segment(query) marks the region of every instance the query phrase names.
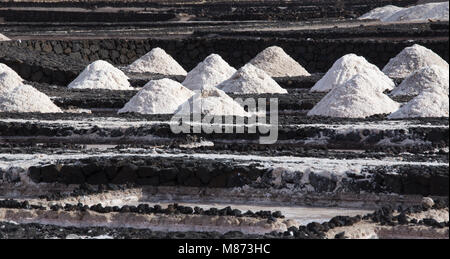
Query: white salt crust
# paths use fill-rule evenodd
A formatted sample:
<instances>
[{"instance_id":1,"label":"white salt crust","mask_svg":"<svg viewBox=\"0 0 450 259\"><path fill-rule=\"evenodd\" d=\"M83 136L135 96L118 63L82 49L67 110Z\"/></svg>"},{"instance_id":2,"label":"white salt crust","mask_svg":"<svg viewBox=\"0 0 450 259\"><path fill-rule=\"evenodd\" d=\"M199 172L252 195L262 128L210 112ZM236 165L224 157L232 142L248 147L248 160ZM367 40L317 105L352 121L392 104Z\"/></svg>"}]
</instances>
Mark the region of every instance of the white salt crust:
<instances>
[{"instance_id":1,"label":"white salt crust","mask_svg":"<svg viewBox=\"0 0 450 259\"><path fill-rule=\"evenodd\" d=\"M412 118L423 117L449 117L449 100L448 93L443 92L441 88L435 89L428 89L424 91L416 97L400 108L400 109L388 116L389 119Z\"/></svg>"},{"instance_id":2,"label":"white salt crust","mask_svg":"<svg viewBox=\"0 0 450 259\"><path fill-rule=\"evenodd\" d=\"M11 39L0 33L0 41L10 41Z\"/></svg>"},{"instance_id":3,"label":"white salt crust","mask_svg":"<svg viewBox=\"0 0 450 259\"><path fill-rule=\"evenodd\" d=\"M92 89L98 89L121 90L131 90L133 89L130 85L128 78L123 72L107 62L102 60L97 60L86 67L82 73L73 81L68 85L68 88L81 89L89 88Z\"/></svg>"},{"instance_id":4,"label":"white salt crust","mask_svg":"<svg viewBox=\"0 0 450 259\"><path fill-rule=\"evenodd\" d=\"M48 96L29 85L20 85L8 91L2 93L0 97L0 112L28 112L51 113L60 113L63 111L53 103Z\"/></svg>"},{"instance_id":5,"label":"white salt crust","mask_svg":"<svg viewBox=\"0 0 450 259\"><path fill-rule=\"evenodd\" d=\"M247 64L238 70L232 77L218 85L217 88L222 90L227 93L239 93L252 94L273 93L277 93L284 94L289 93L275 82L267 73L251 64Z\"/></svg>"},{"instance_id":6,"label":"white salt crust","mask_svg":"<svg viewBox=\"0 0 450 259\"><path fill-rule=\"evenodd\" d=\"M374 9L358 18L360 19L377 19L384 22L412 21L444 20L443 21L449 20L449 2L434 3L431 3L419 5L412 6L408 8L404 8L391 5L386 6Z\"/></svg>"},{"instance_id":7,"label":"white salt crust","mask_svg":"<svg viewBox=\"0 0 450 259\"><path fill-rule=\"evenodd\" d=\"M310 76L310 73L303 67L291 57L281 48L277 46L273 46L267 48L261 52L255 57L249 63L262 70L266 72L269 76L274 77L283 77L306 76Z\"/></svg>"},{"instance_id":8,"label":"white salt crust","mask_svg":"<svg viewBox=\"0 0 450 259\"><path fill-rule=\"evenodd\" d=\"M185 114L200 113L203 115L209 115L232 116L239 116L244 117L249 115L240 104L235 101L223 91L216 88L211 88L200 91L195 91L195 94L191 97L177 109L176 114Z\"/></svg>"},{"instance_id":9,"label":"white salt crust","mask_svg":"<svg viewBox=\"0 0 450 259\"><path fill-rule=\"evenodd\" d=\"M23 79L12 69L6 65L2 63L0 63L0 92L7 91L8 91L14 88L23 84Z\"/></svg>"},{"instance_id":10,"label":"white salt crust","mask_svg":"<svg viewBox=\"0 0 450 259\"><path fill-rule=\"evenodd\" d=\"M371 78L374 82L373 86L381 92L387 90L391 90L395 87L395 83L388 77L384 73L380 71L378 67L370 63L363 57L352 54L347 54L336 61L323 77L311 88L310 92L327 92L337 87L340 87L344 85L352 78L356 75L364 75Z\"/></svg>"},{"instance_id":11,"label":"white salt crust","mask_svg":"<svg viewBox=\"0 0 450 259\"><path fill-rule=\"evenodd\" d=\"M333 89L315 106L306 115L311 116L340 117L345 118L363 118L378 114L389 114L397 110L401 106L399 104L377 89L376 83L372 78L365 75L356 75L341 86Z\"/></svg>"},{"instance_id":12,"label":"white salt crust","mask_svg":"<svg viewBox=\"0 0 450 259\"><path fill-rule=\"evenodd\" d=\"M392 96L415 96L419 94L425 90L433 90L439 88L448 95L449 93L449 70L438 66L430 66L418 70L409 75L406 79L403 80L401 84L394 89L391 93Z\"/></svg>"},{"instance_id":13,"label":"white salt crust","mask_svg":"<svg viewBox=\"0 0 450 259\"><path fill-rule=\"evenodd\" d=\"M201 62L192 70L188 73L185 79L182 83L184 86L192 90L201 90L213 87L215 87L232 76L236 71L236 69L232 67L217 54L210 54L205 60Z\"/></svg>"},{"instance_id":14,"label":"white salt crust","mask_svg":"<svg viewBox=\"0 0 450 259\"><path fill-rule=\"evenodd\" d=\"M174 59L161 48L154 48L149 52L135 61L131 64L126 67L126 71L141 73L145 72L166 75L181 75L185 76L187 73L183 67Z\"/></svg>"},{"instance_id":15,"label":"white salt crust","mask_svg":"<svg viewBox=\"0 0 450 259\"><path fill-rule=\"evenodd\" d=\"M136 95L132 97L130 101L126 103L124 107L118 111L118 113L133 112L144 114L173 114L179 106L188 100L194 93L179 83L170 79L163 79L159 80L154 80L147 83Z\"/></svg>"},{"instance_id":16,"label":"white salt crust","mask_svg":"<svg viewBox=\"0 0 450 259\"><path fill-rule=\"evenodd\" d=\"M392 78L405 78L417 70L434 65L439 66L447 70L449 69L449 64L443 59L438 55L431 50L415 43L413 46L404 49L395 57L391 59L386 66L382 70L385 74Z\"/></svg>"}]
</instances>

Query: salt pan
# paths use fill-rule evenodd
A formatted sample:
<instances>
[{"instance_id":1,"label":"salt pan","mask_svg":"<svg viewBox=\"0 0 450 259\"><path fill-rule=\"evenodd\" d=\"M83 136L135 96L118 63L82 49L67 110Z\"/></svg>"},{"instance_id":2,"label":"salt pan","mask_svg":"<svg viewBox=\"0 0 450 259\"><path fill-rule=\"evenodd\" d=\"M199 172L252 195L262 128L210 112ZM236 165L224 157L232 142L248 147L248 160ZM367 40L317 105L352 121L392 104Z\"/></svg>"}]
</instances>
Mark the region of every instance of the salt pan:
<instances>
[{"instance_id":1,"label":"salt pan","mask_svg":"<svg viewBox=\"0 0 450 259\"><path fill-rule=\"evenodd\" d=\"M310 92L326 92L346 84L347 81L357 75L365 75L376 83L370 85L378 89L379 93L387 90L391 90L395 87L395 83L388 77L380 71L378 67L370 63L363 57L352 54L347 54L336 61L323 77L311 88Z\"/></svg>"},{"instance_id":2,"label":"salt pan","mask_svg":"<svg viewBox=\"0 0 450 259\"><path fill-rule=\"evenodd\" d=\"M73 81L68 85L68 88L82 89L85 88L99 89L122 90L131 90L133 89L130 85L128 78L123 72L107 62L102 60L97 60L86 67L84 71Z\"/></svg>"},{"instance_id":3,"label":"salt pan","mask_svg":"<svg viewBox=\"0 0 450 259\"><path fill-rule=\"evenodd\" d=\"M200 63L192 70L188 73L185 79L182 83L183 85L192 90L201 90L209 88L214 87L231 77L237 70L232 67L217 54L210 54L204 61Z\"/></svg>"},{"instance_id":4,"label":"salt pan","mask_svg":"<svg viewBox=\"0 0 450 259\"><path fill-rule=\"evenodd\" d=\"M159 80L154 80L147 83L130 101L126 103L124 107L118 111L118 113L133 112L144 114L171 114L175 112L178 107L190 98L193 94L193 92L177 82L170 79L163 79Z\"/></svg>"},{"instance_id":5,"label":"salt pan","mask_svg":"<svg viewBox=\"0 0 450 259\"><path fill-rule=\"evenodd\" d=\"M400 109L388 116L389 119L412 118L423 117L449 117L449 102L448 93L443 92L439 87L435 89L428 89L424 91L416 97L400 108Z\"/></svg>"},{"instance_id":6,"label":"salt pan","mask_svg":"<svg viewBox=\"0 0 450 259\"><path fill-rule=\"evenodd\" d=\"M369 76L362 74L354 76L343 85L333 89L315 106L306 115L311 116L340 117L345 118L363 118L378 114L388 114L397 110L401 106L386 95L377 89L376 82Z\"/></svg>"},{"instance_id":7,"label":"salt pan","mask_svg":"<svg viewBox=\"0 0 450 259\"><path fill-rule=\"evenodd\" d=\"M161 48L155 48L125 68L131 72L137 72L139 73L146 72L165 75L186 75L187 73L181 65Z\"/></svg>"},{"instance_id":8,"label":"salt pan","mask_svg":"<svg viewBox=\"0 0 450 259\"><path fill-rule=\"evenodd\" d=\"M202 115L206 115L235 116L239 116L244 117L249 115L240 104L235 101L223 91L216 88L210 88L200 91L198 91L177 109L176 113L181 114L201 113Z\"/></svg>"},{"instance_id":9,"label":"salt pan","mask_svg":"<svg viewBox=\"0 0 450 259\"><path fill-rule=\"evenodd\" d=\"M405 78L412 73L422 68L427 67L434 65L440 66L448 71L449 67L448 63L438 55L431 50L415 43L413 46L404 49L395 57L391 59L386 66L382 70L385 74L392 78Z\"/></svg>"},{"instance_id":10,"label":"salt pan","mask_svg":"<svg viewBox=\"0 0 450 259\"><path fill-rule=\"evenodd\" d=\"M309 72L291 57L281 48L277 46L273 46L268 48L267 48L261 52L255 57L249 63L262 70L266 72L269 76L274 77L283 77L306 76L310 76Z\"/></svg>"},{"instance_id":11,"label":"salt pan","mask_svg":"<svg viewBox=\"0 0 450 259\"><path fill-rule=\"evenodd\" d=\"M251 64L248 64L238 70L231 78L223 82L216 87L226 92L231 93L259 94L264 93L279 93L284 94L288 92L280 86L267 74L262 70Z\"/></svg>"},{"instance_id":12,"label":"salt pan","mask_svg":"<svg viewBox=\"0 0 450 259\"><path fill-rule=\"evenodd\" d=\"M415 96L419 94L423 91L428 89L432 89L441 88L444 93L449 94L449 70L438 66L431 66L420 69L416 71L410 75L398 86L391 92L391 96Z\"/></svg>"}]
</instances>

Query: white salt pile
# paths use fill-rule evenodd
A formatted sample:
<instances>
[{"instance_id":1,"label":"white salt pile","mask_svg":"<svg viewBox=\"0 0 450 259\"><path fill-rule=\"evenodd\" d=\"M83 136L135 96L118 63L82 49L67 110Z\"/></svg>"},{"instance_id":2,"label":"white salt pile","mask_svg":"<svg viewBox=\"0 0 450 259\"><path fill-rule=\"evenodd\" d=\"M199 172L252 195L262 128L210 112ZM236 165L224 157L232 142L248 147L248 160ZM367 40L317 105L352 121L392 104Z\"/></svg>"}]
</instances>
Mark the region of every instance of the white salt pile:
<instances>
[{"instance_id":1,"label":"white salt pile","mask_svg":"<svg viewBox=\"0 0 450 259\"><path fill-rule=\"evenodd\" d=\"M419 94L424 90L440 88L444 93L449 94L449 70L438 66L430 66L418 70L411 74L398 86L391 92L391 96L415 96Z\"/></svg>"},{"instance_id":2,"label":"white salt pile","mask_svg":"<svg viewBox=\"0 0 450 259\"><path fill-rule=\"evenodd\" d=\"M165 75L186 75L187 73L181 65L161 48L154 48L149 52L135 61L131 64L126 67L126 71L141 73L146 72Z\"/></svg>"},{"instance_id":3,"label":"white salt pile","mask_svg":"<svg viewBox=\"0 0 450 259\"><path fill-rule=\"evenodd\" d=\"M383 20L387 22L404 21L417 21L438 20L449 20L449 2L435 3L431 3L409 7L394 13L388 17Z\"/></svg>"},{"instance_id":4,"label":"white salt pile","mask_svg":"<svg viewBox=\"0 0 450 259\"><path fill-rule=\"evenodd\" d=\"M130 101L126 103L124 107L118 111L118 113L133 112L144 114L171 114L175 112L178 107L189 99L194 93L179 83L170 79L162 79L160 80L154 80L147 83Z\"/></svg>"},{"instance_id":5,"label":"white salt pile","mask_svg":"<svg viewBox=\"0 0 450 259\"><path fill-rule=\"evenodd\" d=\"M411 118L438 117L449 117L449 102L448 93L444 93L439 87L435 89L428 89L424 91L419 95L400 108L400 109L388 116L389 119Z\"/></svg>"},{"instance_id":6,"label":"white salt pile","mask_svg":"<svg viewBox=\"0 0 450 259\"><path fill-rule=\"evenodd\" d=\"M0 41L10 41L11 39L0 33Z\"/></svg>"},{"instance_id":7,"label":"white salt pile","mask_svg":"<svg viewBox=\"0 0 450 259\"><path fill-rule=\"evenodd\" d=\"M23 79L12 69L6 65L2 63L0 63L0 91L3 91L12 89L23 84Z\"/></svg>"},{"instance_id":8,"label":"white salt pile","mask_svg":"<svg viewBox=\"0 0 450 259\"><path fill-rule=\"evenodd\" d=\"M283 77L306 76L310 76L309 72L291 57L281 48L277 46L273 46L267 48L261 52L255 57L249 63L266 72L269 76L274 77Z\"/></svg>"},{"instance_id":9,"label":"white salt pile","mask_svg":"<svg viewBox=\"0 0 450 259\"><path fill-rule=\"evenodd\" d=\"M31 86L23 84L21 79L17 74L4 64L0 64L0 112L29 112L52 113L58 113L62 112L50 99L48 96L42 93ZM13 72L12 74L9 70Z\"/></svg>"},{"instance_id":10,"label":"white salt pile","mask_svg":"<svg viewBox=\"0 0 450 259\"><path fill-rule=\"evenodd\" d=\"M370 77L364 74L354 76L343 85L333 89L314 107L306 115L311 116L340 117L345 118L363 118L378 114L388 114L397 110L400 106L399 104L391 99L380 90L378 86L376 86L377 82Z\"/></svg>"},{"instance_id":11,"label":"white salt pile","mask_svg":"<svg viewBox=\"0 0 450 259\"><path fill-rule=\"evenodd\" d=\"M404 49L395 57L391 59L386 66L382 70L385 74L392 78L404 78L417 70L434 65L440 66L447 70L449 69L449 64L438 55L431 50L415 43L413 46Z\"/></svg>"},{"instance_id":12,"label":"white salt pile","mask_svg":"<svg viewBox=\"0 0 450 259\"><path fill-rule=\"evenodd\" d=\"M1 93L3 94L0 97L0 112L28 112L51 113L60 113L63 111L53 103L48 96L29 85L21 85L9 91Z\"/></svg>"},{"instance_id":13,"label":"white salt pile","mask_svg":"<svg viewBox=\"0 0 450 259\"><path fill-rule=\"evenodd\" d=\"M223 90L224 92L231 93L259 94L264 93L279 93L284 94L289 93L280 86L267 73L262 70L251 64L248 64L238 70L232 77L218 85L217 88Z\"/></svg>"},{"instance_id":14,"label":"white salt pile","mask_svg":"<svg viewBox=\"0 0 450 259\"><path fill-rule=\"evenodd\" d=\"M184 103L177 109L176 113L181 114L201 113L203 115L209 115L232 116L239 116L244 117L249 115L240 104L235 101L223 91L216 88L209 88L204 90L197 92Z\"/></svg>"},{"instance_id":15,"label":"white salt pile","mask_svg":"<svg viewBox=\"0 0 450 259\"><path fill-rule=\"evenodd\" d=\"M348 81L356 75L365 75L370 78L375 82L374 86L379 89L380 93L386 90L391 90L395 87L395 83L388 77L380 71L378 67L370 63L363 57L352 54L347 54L336 61L323 77L311 88L310 92L326 92L338 87L345 85Z\"/></svg>"},{"instance_id":16,"label":"white salt pile","mask_svg":"<svg viewBox=\"0 0 450 259\"><path fill-rule=\"evenodd\" d=\"M97 60L86 67L84 71L73 81L68 85L68 88L82 89L85 88L99 89L122 90L129 90L133 89L130 85L128 78L123 72L107 62L102 60Z\"/></svg>"},{"instance_id":17,"label":"white salt pile","mask_svg":"<svg viewBox=\"0 0 450 259\"><path fill-rule=\"evenodd\" d=\"M383 7L377 8L359 17L359 19L377 19L384 22L411 21L418 21L439 20L449 20L449 2L434 3L430 3L419 5L412 6L408 8L403 8L390 5Z\"/></svg>"},{"instance_id":18,"label":"white salt pile","mask_svg":"<svg viewBox=\"0 0 450 259\"><path fill-rule=\"evenodd\" d=\"M210 54L204 61L199 63L195 68L188 73L185 79L182 83L183 85L192 90L202 90L208 88L215 87L219 84L231 77L236 71L236 69L232 67L217 54Z\"/></svg>"},{"instance_id":19,"label":"white salt pile","mask_svg":"<svg viewBox=\"0 0 450 259\"><path fill-rule=\"evenodd\" d=\"M63 111L53 103L48 96L29 85L25 85L22 78L13 70L5 64L0 63L0 112L29 112L52 113L58 113Z\"/></svg>"},{"instance_id":20,"label":"white salt pile","mask_svg":"<svg viewBox=\"0 0 450 259\"><path fill-rule=\"evenodd\" d=\"M389 17L395 13L401 10L405 9L406 8L399 7L392 5L387 5L387 6L376 8L372 10L358 18L358 19L362 20L367 19L371 19L385 21L385 19Z\"/></svg>"}]
</instances>

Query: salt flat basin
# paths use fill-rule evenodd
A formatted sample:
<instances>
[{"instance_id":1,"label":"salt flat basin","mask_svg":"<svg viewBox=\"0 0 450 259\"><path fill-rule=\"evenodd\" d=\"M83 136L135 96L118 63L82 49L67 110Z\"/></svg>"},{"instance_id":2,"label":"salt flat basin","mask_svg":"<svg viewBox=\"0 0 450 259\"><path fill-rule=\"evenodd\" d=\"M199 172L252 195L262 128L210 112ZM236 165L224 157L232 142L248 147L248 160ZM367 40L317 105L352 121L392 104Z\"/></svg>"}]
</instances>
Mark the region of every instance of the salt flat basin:
<instances>
[{"instance_id":1,"label":"salt flat basin","mask_svg":"<svg viewBox=\"0 0 450 259\"><path fill-rule=\"evenodd\" d=\"M305 225L312 222L317 222L321 223L329 221L332 218L336 216L350 216L363 215L374 212L371 210L356 209L333 207L329 207L327 208L323 207L289 206L279 206L259 205L237 204L219 204L213 203L209 204L195 203L185 203L179 205L194 207L196 206L204 209L208 209L213 207L220 209L229 206L234 209L240 209L243 213L249 210L255 212L263 210L272 211L272 212L279 211L287 218L285 219L291 219L295 221L300 225ZM165 203L162 204L166 205Z\"/></svg>"},{"instance_id":2,"label":"salt flat basin","mask_svg":"<svg viewBox=\"0 0 450 259\"><path fill-rule=\"evenodd\" d=\"M181 202L177 205L192 207L199 207L206 210L212 208L222 209L229 206L233 209L239 209L244 213L249 210L254 212L261 211L273 211L271 212L280 211L284 215L286 219L290 219L296 221L297 224L301 225L305 225L312 222L317 222L321 223L329 221L332 218L336 216L350 216L363 215L374 212L373 210L348 208L332 207L318 207L296 206L280 206L253 204L247 204L239 203L241 204L221 203L204 203L200 202L186 202L188 203ZM140 204L148 204L149 206L160 205L163 207L167 207L169 205L174 203L172 202L140 202L129 200L122 203L116 199L113 201L101 201L102 205L107 206L123 206L125 205L136 206Z\"/></svg>"}]
</instances>

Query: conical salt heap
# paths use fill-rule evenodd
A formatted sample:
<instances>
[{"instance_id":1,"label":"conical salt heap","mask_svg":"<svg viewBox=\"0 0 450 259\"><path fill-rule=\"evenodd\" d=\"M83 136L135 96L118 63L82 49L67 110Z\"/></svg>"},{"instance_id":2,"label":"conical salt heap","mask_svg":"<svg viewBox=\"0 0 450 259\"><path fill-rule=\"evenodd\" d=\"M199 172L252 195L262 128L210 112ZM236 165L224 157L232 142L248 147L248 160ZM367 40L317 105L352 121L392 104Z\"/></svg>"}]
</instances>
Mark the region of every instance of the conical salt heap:
<instances>
[{"instance_id":1,"label":"conical salt heap","mask_svg":"<svg viewBox=\"0 0 450 259\"><path fill-rule=\"evenodd\" d=\"M240 104L235 101L223 91L216 88L210 88L200 91L198 91L177 109L176 114L185 114L200 113L203 115L234 116L239 116L244 117L249 115Z\"/></svg>"},{"instance_id":2,"label":"conical salt heap","mask_svg":"<svg viewBox=\"0 0 450 259\"><path fill-rule=\"evenodd\" d=\"M210 54L205 60L201 62L192 70L188 73L185 79L182 83L184 86L192 90L201 90L209 88L214 87L231 77L236 71L236 69L232 67L217 54Z\"/></svg>"},{"instance_id":3,"label":"conical salt heap","mask_svg":"<svg viewBox=\"0 0 450 259\"><path fill-rule=\"evenodd\" d=\"M0 63L0 92L7 90L10 90L20 85L22 85L24 80L12 69L6 65L2 63Z\"/></svg>"},{"instance_id":4,"label":"conical salt heap","mask_svg":"<svg viewBox=\"0 0 450 259\"><path fill-rule=\"evenodd\" d=\"M372 19L376 20L385 21L391 16L395 13L405 9L405 8L392 5L386 5L388 6L379 7L372 10L358 18L358 19L362 20L367 19Z\"/></svg>"},{"instance_id":5,"label":"conical salt heap","mask_svg":"<svg viewBox=\"0 0 450 259\"><path fill-rule=\"evenodd\" d=\"M448 70L449 66L447 62L438 55L431 50L417 44L402 50L397 56L391 59L386 66L382 70L385 74L392 78L405 78L414 72L422 68L431 66L436 65Z\"/></svg>"},{"instance_id":6,"label":"conical salt heap","mask_svg":"<svg viewBox=\"0 0 450 259\"><path fill-rule=\"evenodd\" d=\"M306 76L310 76L310 73L303 67L291 57L281 48L277 46L273 46L267 48L261 52L255 57L249 63L262 70L266 72L269 76L274 77L283 77Z\"/></svg>"},{"instance_id":7,"label":"conical salt heap","mask_svg":"<svg viewBox=\"0 0 450 259\"><path fill-rule=\"evenodd\" d=\"M118 113L133 112L144 114L173 114L179 106L188 100L194 93L179 83L170 79L163 79L159 80L153 80L147 83L130 101L126 103L124 107L118 111Z\"/></svg>"},{"instance_id":8,"label":"conical salt heap","mask_svg":"<svg viewBox=\"0 0 450 259\"><path fill-rule=\"evenodd\" d=\"M187 73L181 65L161 48L154 48L149 52L135 61L131 64L126 67L126 70L132 72L142 73L146 72L164 75L186 75Z\"/></svg>"},{"instance_id":9,"label":"conical salt heap","mask_svg":"<svg viewBox=\"0 0 450 259\"><path fill-rule=\"evenodd\" d=\"M107 62L102 60L97 60L86 67L82 73L73 81L68 85L68 88L81 89L85 89L87 88L94 89L125 90L131 90L133 89L130 85L128 78L123 72Z\"/></svg>"},{"instance_id":10,"label":"conical salt heap","mask_svg":"<svg viewBox=\"0 0 450 259\"><path fill-rule=\"evenodd\" d=\"M449 117L449 100L448 93L445 93L441 88L434 89L427 89L399 109L387 117L390 119L410 118L414 118L437 117Z\"/></svg>"},{"instance_id":11,"label":"conical salt heap","mask_svg":"<svg viewBox=\"0 0 450 259\"><path fill-rule=\"evenodd\" d=\"M11 39L0 33L0 41L10 41Z\"/></svg>"},{"instance_id":12,"label":"conical salt heap","mask_svg":"<svg viewBox=\"0 0 450 259\"><path fill-rule=\"evenodd\" d=\"M345 118L364 118L378 114L389 114L397 110L400 106L399 104L391 99L381 91L378 85L371 77L363 74L354 76L343 85L333 89L318 103L306 115L311 116L340 117Z\"/></svg>"},{"instance_id":13,"label":"conical salt heap","mask_svg":"<svg viewBox=\"0 0 450 259\"><path fill-rule=\"evenodd\" d=\"M60 113L63 111L53 103L48 96L29 85L22 85L17 87L16 87L8 92L2 93L2 96L0 98L0 112L27 112L50 113Z\"/></svg>"},{"instance_id":14,"label":"conical salt heap","mask_svg":"<svg viewBox=\"0 0 450 259\"><path fill-rule=\"evenodd\" d=\"M53 103L48 96L29 85L23 84L23 79L18 76L17 73L7 66L0 63L0 112L28 112L51 113L59 113L63 111Z\"/></svg>"},{"instance_id":15,"label":"conical salt heap","mask_svg":"<svg viewBox=\"0 0 450 259\"><path fill-rule=\"evenodd\" d=\"M395 87L395 83L388 77L384 74L374 65L370 63L363 57L352 54L347 54L336 61L323 77L311 88L310 92L326 92L346 84L346 82L356 75L365 75L372 78L376 83L380 91L391 90Z\"/></svg>"},{"instance_id":16,"label":"conical salt heap","mask_svg":"<svg viewBox=\"0 0 450 259\"><path fill-rule=\"evenodd\" d=\"M385 18L384 21L388 22L403 21L419 21L438 20L442 20L449 21L449 1L439 3L428 3L420 5L411 6L411 7L400 10Z\"/></svg>"},{"instance_id":17,"label":"conical salt heap","mask_svg":"<svg viewBox=\"0 0 450 259\"><path fill-rule=\"evenodd\" d=\"M394 89L391 93L392 96L415 96L419 94L425 90L440 88L444 93L449 94L449 70L443 68L438 66L430 66L418 70L409 75L406 79L403 80L401 84Z\"/></svg>"},{"instance_id":18,"label":"conical salt heap","mask_svg":"<svg viewBox=\"0 0 450 259\"><path fill-rule=\"evenodd\" d=\"M238 70L232 77L218 85L217 88L222 90L227 93L241 93L250 94L273 93L279 93L284 94L289 93L280 86L267 74L263 70L259 69L251 64L248 64Z\"/></svg>"}]
</instances>

